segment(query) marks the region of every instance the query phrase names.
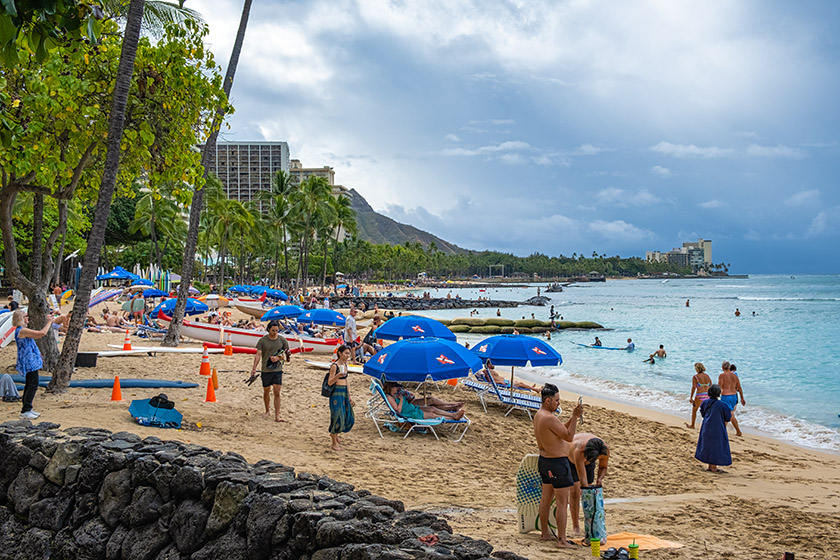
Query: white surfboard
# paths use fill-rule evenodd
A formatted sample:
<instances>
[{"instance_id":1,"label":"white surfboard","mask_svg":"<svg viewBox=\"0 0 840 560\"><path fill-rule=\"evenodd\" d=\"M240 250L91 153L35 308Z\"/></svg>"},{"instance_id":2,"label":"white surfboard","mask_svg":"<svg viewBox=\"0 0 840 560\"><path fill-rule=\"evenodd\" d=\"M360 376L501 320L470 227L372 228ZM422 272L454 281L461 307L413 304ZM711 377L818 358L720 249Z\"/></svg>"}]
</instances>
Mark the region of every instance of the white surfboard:
<instances>
[{"instance_id":1,"label":"white surfboard","mask_svg":"<svg viewBox=\"0 0 840 560\"><path fill-rule=\"evenodd\" d=\"M541 479L538 470L538 454L527 454L521 461L516 474L516 496L515 500L517 511L517 522L520 534L540 529L539 511L542 489ZM556 504L552 501L548 523L550 528L556 533Z\"/></svg>"},{"instance_id":2,"label":"white surfboard","mask_svg":"<svg viewBox=\"0 0 840 560\"><path fill-rule=\"evenodd\" d=\"M328 362L309 360L305 360L306 363L311 366L320 369L329 370L332 362ZM348 371L354 373L363 373L363 366L359 365L352 364L348 364Z\"/></svg>"},{"instance_id":3,"label":"white surfboard","mask_svg":"<svg viewBox=\"0 0 840 560\"><path fill-rule=\"evenodd\" d=\"M13 311L0 315L0 348L7 346L10 342L14 340L14 331L15 329L12 323Z\"/></svg>"},{"instance_id":4,"label":"white surfboard","mask_svg":"<svg viewBox=\"0 0 840 560\"><path fill-rule=\"evenodd\" d=\"M119 350L122 352L134 352L145 353L149 352L166 353L181 353L202 354L204 350L201 348L180 348L162 347L158 346L154 347L140 347L132 346L132 350L128 351ZM223 353L225 349L208 348L207 350L209 354ZM108 344L108 347L121 349L122 345Z\"/></svg>"}]
</instances>

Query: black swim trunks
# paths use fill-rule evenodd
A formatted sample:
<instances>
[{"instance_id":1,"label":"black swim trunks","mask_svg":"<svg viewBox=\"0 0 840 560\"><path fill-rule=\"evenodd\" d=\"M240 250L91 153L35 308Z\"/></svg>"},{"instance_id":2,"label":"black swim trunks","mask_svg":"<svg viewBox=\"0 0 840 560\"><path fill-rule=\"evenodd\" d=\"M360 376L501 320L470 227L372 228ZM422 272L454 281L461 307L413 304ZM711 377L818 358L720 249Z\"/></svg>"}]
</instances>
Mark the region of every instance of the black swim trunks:
<instances>
[{"instance_id":1,"label":"black swim trunks","mask_svg":"<svg viewBox=\"0 0 840 560\"><path fill-rule=\"evenodd\" d=\"M261 372L261 376L262 386L265 388L269 387L273 385L282 385L282 381L283 371L264 372Z\"/></svg>"},{"instance_id":2,"label":"black swim trunks","mask_svg":"<svg viewBox=\"0 0 840 560\"><path fill-rule=\"evenodd\" d=\"M587 480L590 485L594 485L596 483L595 472L596 465L598 464L597 460L592 462L585 465L586 476Z\"/></svg>"},{"instance_id":3,"label":"black swim trunks","mask_svg":"<svg viewBox=\"0 0 840 560\"><path fill-rule=\"evenodd\" d=\"M567 457L551 458L540 456L538 460L538 469L543 484L550 484L555 488L566 488L574 485L578 478L576 470Z\"/></svg>"}]
</instances>

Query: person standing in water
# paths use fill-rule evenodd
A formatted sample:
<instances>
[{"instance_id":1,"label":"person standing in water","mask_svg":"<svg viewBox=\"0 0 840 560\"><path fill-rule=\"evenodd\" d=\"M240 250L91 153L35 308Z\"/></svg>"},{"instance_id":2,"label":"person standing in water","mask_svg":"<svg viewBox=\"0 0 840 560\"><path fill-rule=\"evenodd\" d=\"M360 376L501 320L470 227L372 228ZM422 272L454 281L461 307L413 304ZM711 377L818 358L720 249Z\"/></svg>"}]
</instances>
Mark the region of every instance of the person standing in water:
<instances>
[{"instance_id":1,"label":"person standing in water","mask_svg":"<svg viewBox=\"0 0 840 560\"><path fill-rule=\"evenodd\" d=\"M44 327L38 330L28 328L28 314L20 308L13 312L12 324L15 328L15 340L17 347L16 371L25 377L25 381L20 419L36 420L41 414L33 410L33 401L39 384L39 371L43 365L42 356L35 340L43 337L49 332L52 322L52 317L47 317Z\"/></svg>"},{"instance_id":2,"label":"person standing in water","mask_svg":"<svg viewBox=\"0 0 840 560\"><path fill-rule=\"evenodd\" d=\"M718 383L721 390L720 400L729 407L731 413L731 422L736 431L737 436L743 435L739 427L735 412L738 402L738 397L739 393L742 406L746 405L739 377L731 371L731 364L726 360L722 365L722 371L719 377Z\"/></svg>"},{"instance_id":3,"label":"person standing in water","mask_svg":"<svg viewBox=\"0 0 840 560\"><path fill-rule=\"evenodd\" d=\"M699 362L695 364L695 374L692 378L692 384L689 401L693 405L691 416L691 424L684 424L689 428L694 429L697 412L703 402L709 398L708 393L709 388L713 382L706 372L706 367Z\"/></svg>"}]
</instances>

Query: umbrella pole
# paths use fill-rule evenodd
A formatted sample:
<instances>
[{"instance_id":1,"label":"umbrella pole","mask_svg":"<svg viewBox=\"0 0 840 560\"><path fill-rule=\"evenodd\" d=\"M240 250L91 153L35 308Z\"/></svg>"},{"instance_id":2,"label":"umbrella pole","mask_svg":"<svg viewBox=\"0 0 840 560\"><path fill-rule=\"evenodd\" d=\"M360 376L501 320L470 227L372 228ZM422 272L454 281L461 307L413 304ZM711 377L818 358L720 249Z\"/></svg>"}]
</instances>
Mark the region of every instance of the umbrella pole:
<instances>
[{"instance_id":1,"label":"umbrella pole","mask_svg":"<svg viewBox=\"0 0 840 560\"><path fill-rule=\"evenodd\" d=\"M510 384L511 394L513 394L514 388L515 390L514 379L514 366L511 366L511 377Z\"/></svg>"}]
</instances>

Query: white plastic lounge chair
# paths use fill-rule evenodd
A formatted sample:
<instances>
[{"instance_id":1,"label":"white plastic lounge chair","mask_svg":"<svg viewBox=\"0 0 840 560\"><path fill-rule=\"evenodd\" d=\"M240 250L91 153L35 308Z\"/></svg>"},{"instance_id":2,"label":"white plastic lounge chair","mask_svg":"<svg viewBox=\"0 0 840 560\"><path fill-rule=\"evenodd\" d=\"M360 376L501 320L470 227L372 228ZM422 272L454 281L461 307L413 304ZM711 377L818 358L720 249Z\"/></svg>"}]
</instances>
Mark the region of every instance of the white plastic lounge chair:
<instances>
[{"instance_id":1,"label":"white plastic lounge chair","mask_svg":"<svg viewBox=\"0 0 840 560\"><path fill-rule=\"evenodd\" d=\"M392 423L406 424L410 426L403 439L407 438L410 433L416 429L426 428L439 440L438 436L435 430L435 426L446 425L455 435L462 426L463 428L455 441L459 442L464 436L472 422L465 416L458 420L452 420L441 417L423 419L407 418L403 416L393 408L388 400L380 383L376 380L371 380L370 389L373 396L368 402L369 409L366 415L373 420L380 436L384 438L380 424Z\"/></svg>"},{"instance_id":2,"label":"white plastic lounge chair","mask_svg":"<svg viewBox=\"0 0 840 560\"><path fill-rule=\"evenodd\" d=\"M463 385L475 391L486 413L487 411L486 402L497 402L505 406L509 407L504 416L508 416L513 410L523 410L531 419L531 413L540 409L541 405L541 398L536 395L529 394L508 388L500 388L495 382L491 376L486 376L485 380L480 380L474 374L461 381ZM558 407L558 413L562 412L562 409Z\"/></svg>"}]
</instances>

